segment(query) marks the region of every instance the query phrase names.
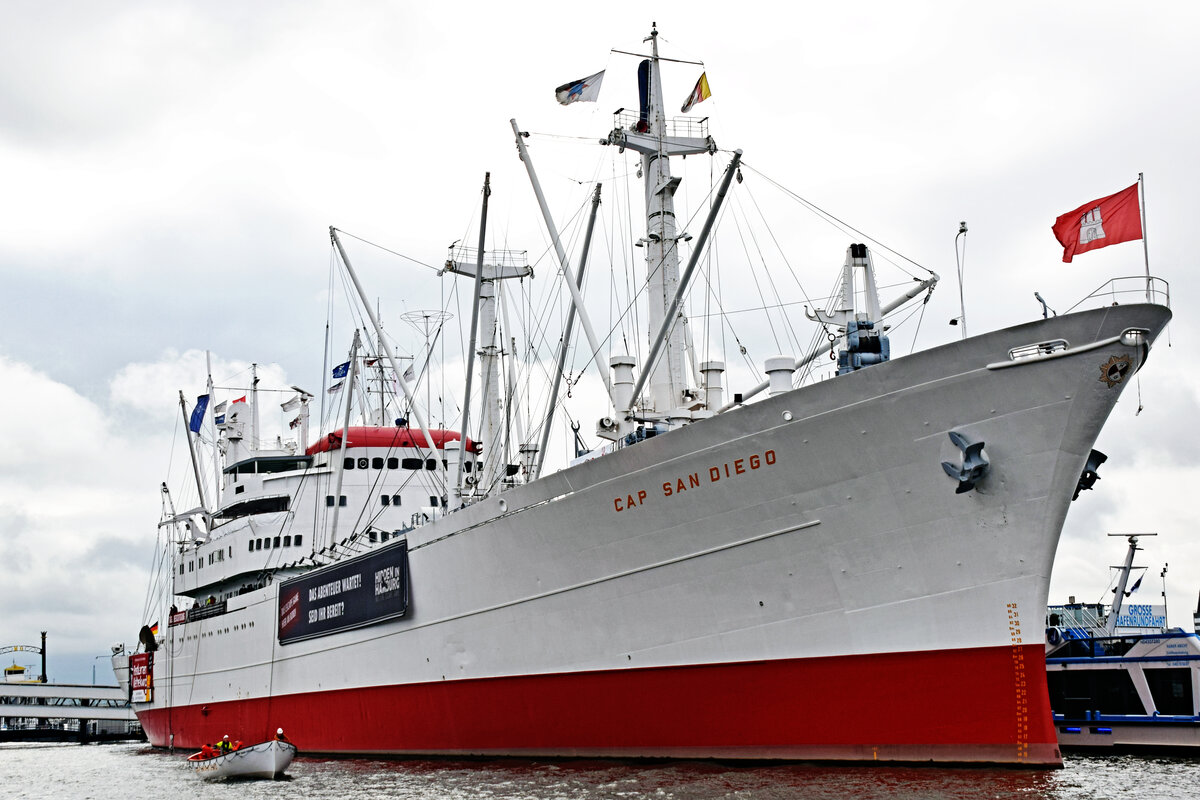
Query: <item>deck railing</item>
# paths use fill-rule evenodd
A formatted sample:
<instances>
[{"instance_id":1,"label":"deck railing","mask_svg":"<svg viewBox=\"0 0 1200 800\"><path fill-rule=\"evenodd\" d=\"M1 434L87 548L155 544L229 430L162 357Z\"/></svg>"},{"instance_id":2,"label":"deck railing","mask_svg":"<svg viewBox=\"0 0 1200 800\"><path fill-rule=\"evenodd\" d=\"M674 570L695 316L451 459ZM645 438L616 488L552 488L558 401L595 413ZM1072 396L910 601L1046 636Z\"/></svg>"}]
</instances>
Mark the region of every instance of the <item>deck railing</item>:
<instances>
[{"instance_id":1,"label":"deck railing","mask_svg":"<svg viewBox=\"0 0 1200 800\"><path fill-rule=\"evenodd\" d=\"M1069 309L1067 313L1085 306L1090 307L1136 303L1152 303L1170 307L1169 285L1166 280L1151 276L1142 275L1113 278L1107 281Z\"/></svg>"}]
</instances>

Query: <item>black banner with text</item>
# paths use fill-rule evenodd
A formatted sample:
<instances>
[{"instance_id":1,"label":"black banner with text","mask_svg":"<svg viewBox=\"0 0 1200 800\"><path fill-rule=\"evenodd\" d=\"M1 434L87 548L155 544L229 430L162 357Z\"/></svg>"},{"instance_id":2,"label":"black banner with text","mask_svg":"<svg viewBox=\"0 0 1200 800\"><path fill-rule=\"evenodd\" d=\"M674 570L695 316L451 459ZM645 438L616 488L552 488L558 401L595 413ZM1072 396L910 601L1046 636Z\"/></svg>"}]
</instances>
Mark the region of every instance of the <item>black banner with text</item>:
<instances>
[{"instance_id":1,"label":"black banner with text","mask_svg":"<svg viewBox=\"0 0 1200 800\"><path fill-rule=\"evenodd\" d=\"M408 607L409 589L407 542L402 540L369 553L284 582L280 585L279 597L278 636L281 644L374 624L405 615Z\"/></svg>"}]
</instances>

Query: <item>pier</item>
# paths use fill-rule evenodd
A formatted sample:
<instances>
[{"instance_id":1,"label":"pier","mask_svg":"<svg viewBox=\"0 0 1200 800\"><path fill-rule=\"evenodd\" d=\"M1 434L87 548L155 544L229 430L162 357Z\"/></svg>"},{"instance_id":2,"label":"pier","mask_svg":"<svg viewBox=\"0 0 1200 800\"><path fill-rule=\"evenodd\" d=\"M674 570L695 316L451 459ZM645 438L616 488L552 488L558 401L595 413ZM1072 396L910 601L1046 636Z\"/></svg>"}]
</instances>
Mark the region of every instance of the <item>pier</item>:
<instances>
[{"instance_id":1,"label":"pier","mask_svg":"<svg viewBox=\"0 0 1200 800\"><path fill-rule=\"evenodd\" d=\"M129 701L127 693L119 686L103 686L30 682L26 683L0 683L0 742L15 741L76 741L83 742L122 741L145 739Z\"/></svg>"}]
</instances>

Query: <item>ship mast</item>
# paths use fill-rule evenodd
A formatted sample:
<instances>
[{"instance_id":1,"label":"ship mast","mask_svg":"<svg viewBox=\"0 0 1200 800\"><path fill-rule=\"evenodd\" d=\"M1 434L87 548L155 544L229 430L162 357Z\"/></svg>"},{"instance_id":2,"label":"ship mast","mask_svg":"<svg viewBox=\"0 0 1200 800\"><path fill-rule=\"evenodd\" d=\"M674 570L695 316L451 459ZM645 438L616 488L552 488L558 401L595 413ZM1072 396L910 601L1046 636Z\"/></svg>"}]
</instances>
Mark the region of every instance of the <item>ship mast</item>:
<instances>
[{"instance_id":1,"label":"ship mast","mask_svg":"<svg viewBox=\"0 0 1200 800\"><path fill-rule=\"evenodd\" d=\"M639 243L646 251L648 310L648 331L653 332L668 326L660 357L645 366L649 371L650 401L643 410L663 415L688 404L692 396L685 367L686 349L685 321L674 302L680 282L678 242L690 240L690 235L678 233L673 199L682 179L671 174L670 157L716 152L716 144L710 136L679 136L665 116L657 38L658 32L655 25L646 40L651 43L651 57L641 62L638 72L640 101L639 117L633 126L618 125L609 135L608 142L641 153L641 173L645 183L646 237Z\"/></svg>"},{"instance_id":2,"label":"ship mast","mask_svg":"<svg viewBox=\"0 0 1200 800\"><path fill-rule=\"evenodd\" d=\"M651 43L652 58L639 68L639 82L645 106L645 121L657 147L652 151L642 151L642 170L645 182L645 197L647 220L647 235L645 243L649 300L648 329L654 332L661 327L667 309L679 283L678 243L673 198L681 179L671 176L669 153L664 144L665 124L656 26L648 38ZM687 388L684 366L684 322L680 324L673 325L664 343L662 357L649 366L651 370L650 385L653 408L663 413L683 404L682 392Z\"/></svg>"}]
</instances>

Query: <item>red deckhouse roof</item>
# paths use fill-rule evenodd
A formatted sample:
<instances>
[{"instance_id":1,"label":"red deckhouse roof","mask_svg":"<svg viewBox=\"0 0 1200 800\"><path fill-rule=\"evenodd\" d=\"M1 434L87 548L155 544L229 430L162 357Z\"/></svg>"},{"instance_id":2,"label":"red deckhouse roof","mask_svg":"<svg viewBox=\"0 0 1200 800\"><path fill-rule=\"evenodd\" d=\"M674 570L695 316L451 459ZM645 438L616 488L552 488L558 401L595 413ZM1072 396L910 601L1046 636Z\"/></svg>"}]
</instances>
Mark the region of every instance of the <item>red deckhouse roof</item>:
<instances>
[{"instance_id":1,"label":"red deckhouse roof","mask_svg":"<svg viewBox=\"0 0 1200 800\"><path fill-rule=\"evenodd\" d=\"M349 427L346 445L347 449L369 447L396 448L428 448L425 438L420 428L394 427ZM325 436L306 450L307 455L336 450L341 446L342 430L337 430ZM430 432L434 445L440 450L444 449L445 443L462 440L459 432L433 428ZM479 444L468 438L468 451L479 453Z\"/></svg>"}]
</instances>

